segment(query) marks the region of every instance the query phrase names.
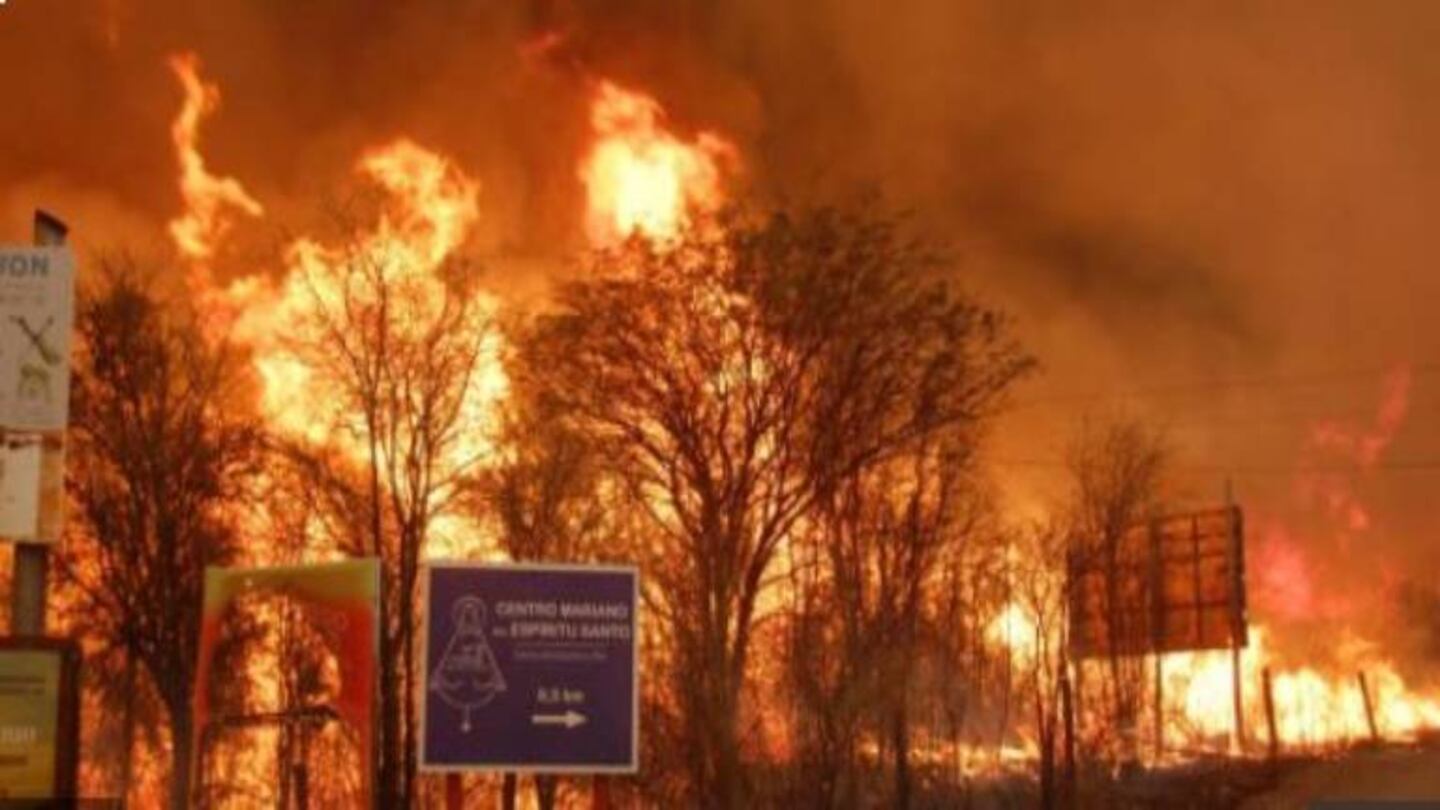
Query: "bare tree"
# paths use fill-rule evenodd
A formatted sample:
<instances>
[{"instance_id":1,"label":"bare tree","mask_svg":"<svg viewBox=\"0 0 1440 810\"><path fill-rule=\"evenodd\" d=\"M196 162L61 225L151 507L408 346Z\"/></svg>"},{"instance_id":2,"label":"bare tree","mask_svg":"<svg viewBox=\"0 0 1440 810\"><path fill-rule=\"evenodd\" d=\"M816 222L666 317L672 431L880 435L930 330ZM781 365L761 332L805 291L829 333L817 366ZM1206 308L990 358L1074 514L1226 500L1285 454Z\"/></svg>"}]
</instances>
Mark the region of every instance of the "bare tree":
<instances>
[{"instance_id":1,"label":"bare tree","mask_svg":"<svg viewBox=\"0 0 1440 810\"><path fill-rule=\"evenodd\" d=\"M1025 637L1011 641L1024 651L1021 662L1025 692L1029 695L1033 709L1033 723L1040 756L1040 798L1042 807L1050 808L1058 806L1060 791L1058 776L1062 742L1068 751L1072 740L1061 737L1069 691L1068 623L1070 602L1065 573L1065 562L1069 539L1067 530L1057 523L1034 524L1020 535L1021 543L1015 579L1015 606L1024 611L1027 625L1014 629ZM1074 761L1064 761L1066 776L1073 776Z\"/></svg>"},{"instance_id":2,"label":"bare tree","mask_svg":"<svg viewBox=\"0 0 1440 810\"><path fill-rule=\"evenodd\" d=\"M304 263L310 306L290 337L295 351L313 371L328 403L308 403L330 417L332 429L327 441L296 440L288 450L312 491L303 496L308 503L331 511L326 519L344 551L380 557L383 570L380 692L381 720L377 782L381 807L407 807L416 793L417 760L416 651L419 564L437 517L459 512L459 498L490 452L477 402L493 353L494 328L491 310L477 288L477 268L463 261L447 260L432 272L391 240L373 238L347 216L337 215L340 242L320 261Z\"/></svg>"},{"instance_id":3,"label":"bare tree","mask_svg":"<svg viewBox=\"0 0 1440 810\"><path fill-rule=\"evenodd\" d=\"M82 300L76 322L81 345L73 394L69 489L78 512L74 536L59 564L65 587L71 596L75 626L135 663L165 709L170 751L170 807L188 807L190 762L194 739L191 704L199 632L204 567L232 560L240 542L235 530L236 506L259 467L263 446L261 430L243 392L239 359L227 345L207 340L190 312L156 294L144 272L128 259L103 263L101 289Z\"/></svg>"},{"instance_id":4,"label":"bare tree","mask_svg":"<svg viewBox=\"0 0 1440 810\"><path fill-rule=\"evenodd\" d=\"M685 723L691 788L699 800L724 808L745 804L740 706L760 598L778 548L861 472L876 469L950 427L973 423L1029 362L1006 336L1000 319L935 279L940 265L925 245L903 239L893 224L869 215L816 211L747 219L737 216L711 222L660 248L637 240L596 257L594 277L563 288L558 312L542 319L524 346L524 371L576 430L591 437L608 471L648 520L651 541L642 547L657 611L673 641L675 691Z\"/></svg>"},{"instance_id":5,"label":"bare tree","mask_svg":"<svg viewBox=\"0 0 1440 810\"><path fill-rule=\"evenodd\" d=\"M1144 657L1122 651L1117 641L1144 633L1136 624L1144 618L1126 607L1127 582L1140 574L1127 573L1127 562L1121 559L1122 540L1130 529L1158 515L1162 505L1164 476L1169 450L1163 435L1133 417L1119 416L1103 422L1087 422L1070 450L1068 464L1073 485L1069 503L1070 552L1074 559L1104 572L1104 586L1101 606L1108 635L1102 696L1114 730L1120 735L1118 754L1127 758L1136 756L1137 725L1144 699L1145 679Z\"/></svg>"},{"instance_id":6,"label":"bare tree","mask_svg":"<svg viewBox=\"0 0 1440 810\"><path fill-rule=\"evenodd\" d=\"M471 505L477 519L492 519L498 523L500 545L513 560L587 561L617 550L602 534L612 525L601 488L602 474L598 459L586 436L576 431L557 413L554 403L517 385L512 391L501 439L501 460L479 479Z\"/></svg>"}]
</instances>

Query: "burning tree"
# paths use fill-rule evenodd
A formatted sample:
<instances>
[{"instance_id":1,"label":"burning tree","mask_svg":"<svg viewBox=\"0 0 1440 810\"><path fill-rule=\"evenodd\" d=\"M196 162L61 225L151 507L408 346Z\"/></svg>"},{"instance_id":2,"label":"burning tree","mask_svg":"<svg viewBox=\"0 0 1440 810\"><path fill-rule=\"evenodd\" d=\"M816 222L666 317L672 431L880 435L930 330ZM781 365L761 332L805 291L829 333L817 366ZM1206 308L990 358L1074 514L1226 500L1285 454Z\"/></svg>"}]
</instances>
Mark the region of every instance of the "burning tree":
<instances>
[{"instance_id":1,"label":"burning tree","mask_svg":"<svg viewBox=\"0 0 1440 810\"><path fill-rule=\"evenodd\" d=\"M1089 562L1108 572L1102 606L1112 640L1143 632L1136 623L1144 619L1123 610L1118 558L1120 545L1128 529L1160 514L1164 471L1169 452L1163 436L1134 418L1119 418L1101 423L1087 423L1070 450L1069 463L1072 487L1067 515L1071 555L1089 555ZM1145 657L1125 654L1116 643L1110 643L1104 664L1101 693L1104 709L1119 736L1117 752L1124 757L1136 757L1137 726L1145 695Z\"/></svg>"},{"instance_id":2,"label":"burning tree","mask_svg":"<svg viewBox=\"0 0 1440 810\"><path fill-rule=\"evenodd\" d=\"M71 543L60 565L76 629L103 641L103 650L116 650L140 668L137 688L153 689L165 711L169 741L170 807L189 807L189 768L194 738L191 709L205 565L224 564L237 554L241 543L235 527L236 508L260 465L264 442L254 414L247 412L237 354L225 344L208 341L190 312L154 292L144 272L126 259L104 264L102 289L81 303L76 324L82 348L75 378L69 489L78 512Z\"/></svg>"},{"instance_id":3,"label":"burning tree","mask_svg":"<svg viewBox=\"0 0 1440 810\"><path fill-rule=\"evenodd\" d=\"M699 225L662 244L633 240L595 257L595 277L563 288L558 312L541 319L522 347L523 374L557 404L559 416L593 440L605 469L647 524L646 540L638 550L653 588L653 606L671 643L674 709L683 718L686 765L693 795L721 807L742 806L746 797L741 704L760 606L778 549L838 505L842 488L883 468L920 476L916 499L944 512L931 482L956 460L943 438L973 424L1030 362L1007 337L1001 320L940 280L933 254L872 215L811 211L754 218L733 215ZM929 522L906 574L923 581L929 566ZM896 590L897 630L913 626L915 592ZM909 507L897 502L891 516L904 524Z\"/></svg>"},{"instance_id":4,"label":"burning tree","mask_svg":"<svg viewBox=\"0 0 1440 810\"><path fill-rule=\"evenodd\" d=\"M330 491L311 502L335 506L340 548L348 552L379 557L384 564L381 647L381 750L377 781L382 806L407 806L416 788L418 573L437 519L456 512L457 500L488 452L484 415L477 410L476 393L493 352L491 310L476 291L474 267L454 260L427 267L394 240L360 238L352 229L339 246L302 261L309 298L293 347L316 385L333 395L332 431L321 441L301 439L293 448L314 487Z\"/></svg>"}]
</instances>

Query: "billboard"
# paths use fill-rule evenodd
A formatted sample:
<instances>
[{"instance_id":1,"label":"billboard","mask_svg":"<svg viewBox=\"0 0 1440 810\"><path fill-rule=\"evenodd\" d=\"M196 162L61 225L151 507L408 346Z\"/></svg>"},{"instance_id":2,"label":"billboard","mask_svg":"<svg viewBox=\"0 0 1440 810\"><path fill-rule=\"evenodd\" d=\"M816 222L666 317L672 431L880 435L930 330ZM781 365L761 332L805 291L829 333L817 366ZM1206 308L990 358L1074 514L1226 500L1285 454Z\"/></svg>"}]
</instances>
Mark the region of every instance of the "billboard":
<instances>
[{"instance_id":1,"label":"billboard","mask_svg":"<svg viewBox=\"0 0 1440 810\"><path fill-rule=\"evenodd\" d=\"M1130 528L1112 544L1082 539L1071 546L1068 560L1069 638L1072 654L1078 658L1231 648L1247 644L1242 512L1236 506L1159 518Z\"/></svg>"},{"instance_id":2,"label":"billboard","mask_svg":"<svg viewBox=\"0 0 1440 810\"><path fill-rule=\"evenodd\" d=\"M0 247L0 428L23 431L56 431L65 429L68 412L70 372L70 347L74 293L72 253L64 247L10 247Z\"/></svg>"},{"instance_id":3,"label":"billboard","mask_svg":"<svg viewBox=\"0 0 1440 810\"><path fill-rule=\"evenodd\" d=\"M79 649L73 642L59 639L0 639L0 799L35 799L72 798L76 791L76 772L78 749L78 685Z\"/></svg>"},{"instance_id":4,"label":"billboard","mask_svg":"<svg viewBox=\"0 0 1440 810\"><path fill-rule=\"evenodd\" d=\"M207 568L194 700L195 724L200 742L196 751L197 784L204 788L203 760L210 745L228 730L263 724L312 724L334 718L357 763L360 797L352 797L358 806L368 806L372 795L379 632L380 565L377 559L369 558L318 564L256 568ZM313 693L300 695L295 706L268 706L266 711L253 711L234 686L235 672L247 672L247 655L257 654L277 667L334 675L313 678ZM285 638L267 638L259 628L285 634ZM284 657L275 658L275 649L286 650Z\"/></svg>"},{"instance_id":5,"label":"billboard","mask_svg":"<svg viewBox=\"0 0 1440 810\"><path fill-rule=\"evenodd\" d=\"M514 771L630 773L638 767L638 681L636 665L638 573L632 566L486 565L463 563L431 563L423 572L425 600L421 768L433 771L498 770Z\"/></svg>"}]
</instances>

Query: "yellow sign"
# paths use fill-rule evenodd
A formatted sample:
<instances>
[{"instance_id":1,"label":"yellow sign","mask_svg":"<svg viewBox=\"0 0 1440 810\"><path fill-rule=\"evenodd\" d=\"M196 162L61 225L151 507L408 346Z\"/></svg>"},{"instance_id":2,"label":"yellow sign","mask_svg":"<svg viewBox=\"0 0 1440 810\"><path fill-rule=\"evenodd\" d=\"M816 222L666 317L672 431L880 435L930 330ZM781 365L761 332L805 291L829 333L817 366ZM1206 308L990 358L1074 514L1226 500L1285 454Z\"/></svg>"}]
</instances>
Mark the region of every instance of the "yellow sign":
<instances>
[{"instance_id":1,"label":"yellow sign","mask_svg":"<svg viewBox=\"0 0 1440 810\"><path fill-rule=\"evenodd\" d=\"M58 742L62 670L62 655L54 650L0 649L0 798L49 798L55 794L58 759Z\"/></svg>"}]
</instances>

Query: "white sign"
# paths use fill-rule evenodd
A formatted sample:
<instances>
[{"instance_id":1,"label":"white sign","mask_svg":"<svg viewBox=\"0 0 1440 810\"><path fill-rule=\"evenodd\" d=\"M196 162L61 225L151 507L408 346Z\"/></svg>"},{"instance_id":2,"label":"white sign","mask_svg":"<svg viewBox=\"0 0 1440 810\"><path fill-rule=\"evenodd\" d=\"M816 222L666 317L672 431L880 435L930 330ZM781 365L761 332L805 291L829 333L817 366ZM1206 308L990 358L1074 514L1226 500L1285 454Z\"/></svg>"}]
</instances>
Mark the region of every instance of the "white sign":
<instances>
[{"instance_id":1,"label":"white sign","mask_svg":"<svg viewBox=\"0 0 1440 810\"><path fill-rule=\"evenodd\" d=\"M39 531L41 465L41 448L38 442L19 444L0 442L0 538L28 540L37 536Z\"/></svg>"},{"instance_id":2,"label":"white sign","mask_svg":"<svg viewBox=\"0 0 1440 810\"><path fill-rule=\"evenodd\" d=\"M0 247L0 428L36 431L63 429L67 424L70 374L69 359L74 290L72 253L64 248Z\"/></svg>"}]
</instances>

